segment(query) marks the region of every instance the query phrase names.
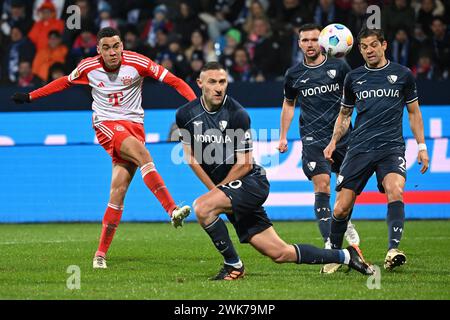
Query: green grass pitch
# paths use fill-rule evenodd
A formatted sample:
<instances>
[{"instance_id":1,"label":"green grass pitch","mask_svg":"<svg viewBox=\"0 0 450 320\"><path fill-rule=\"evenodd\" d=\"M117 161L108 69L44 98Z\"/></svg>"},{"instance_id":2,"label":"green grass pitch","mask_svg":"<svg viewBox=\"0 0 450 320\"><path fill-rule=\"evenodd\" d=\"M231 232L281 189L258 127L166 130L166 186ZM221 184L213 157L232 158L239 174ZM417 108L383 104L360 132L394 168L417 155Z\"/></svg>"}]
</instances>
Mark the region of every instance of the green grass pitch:
<instances>
[{"instance_id":1,"label":"green grass pitch","mask_svg":"<svg viewBox=\"0 0 450 320\"><path fill-rule=\"evenodd\" d=\"M168 223L122 223L119 227L109 253L108 270L92 270L92 256L96 249L100 230L100 224L48 224L0 225L0 299L162 299L166 300L227 299L273 300L334 299L450 299L450 221L407 221L401 247L407 255L409 263L393 272L387 272L382 267L386 252L387 228L384 221L354 221L362 240L361 247L366 259L381 267L380 289L368 289L366 277L354 271L348 273L341 271L332 275L319 274L320 266L285 264L278 265L260 254L249 245L238 245L234 231L229 224L229 229L238 251L246 266L247 274L243 280L229 282L208 280L221 266L221 256L217 253L205 232L195 223L187 223L182 229L175 229ZM275 230L289 243L309 243L322 246L316 222L274 222ZM65 284L70 275L66 270L72 264L80 267L80 289L69 290Z\"/></svg>"}]
</instances>

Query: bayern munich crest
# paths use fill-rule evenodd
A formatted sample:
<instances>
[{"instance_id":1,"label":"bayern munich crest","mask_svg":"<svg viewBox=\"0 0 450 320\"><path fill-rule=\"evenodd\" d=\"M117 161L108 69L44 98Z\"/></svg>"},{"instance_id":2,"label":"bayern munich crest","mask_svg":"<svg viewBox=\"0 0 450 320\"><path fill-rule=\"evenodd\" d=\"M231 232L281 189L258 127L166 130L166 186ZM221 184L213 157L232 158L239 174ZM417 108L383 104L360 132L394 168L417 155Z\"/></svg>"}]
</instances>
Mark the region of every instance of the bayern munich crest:
<instances>
[{"instance_id":1,"label":"bayern munich crest","mask_svg":"<svg viewBox=\"0 0 450 320\"><path fill-rule=\"evenodd\" d=\"M132 78L129 76L126 76L122 77L122 82L124 86L128 86L132 84Z\"/></svg>"}]
</instances>

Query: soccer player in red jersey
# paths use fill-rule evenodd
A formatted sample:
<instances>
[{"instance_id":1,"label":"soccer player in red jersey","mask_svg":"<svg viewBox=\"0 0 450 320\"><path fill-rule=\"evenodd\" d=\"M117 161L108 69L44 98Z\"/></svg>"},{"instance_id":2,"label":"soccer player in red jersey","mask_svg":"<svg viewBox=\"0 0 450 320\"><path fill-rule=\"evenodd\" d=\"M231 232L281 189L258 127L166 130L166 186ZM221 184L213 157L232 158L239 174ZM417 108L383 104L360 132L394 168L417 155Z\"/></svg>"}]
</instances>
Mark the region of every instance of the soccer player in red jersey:
<instances>
[{"instance_id":1,"label":"soccer player in red jersey","mask_svg":"<svg viewBox=\"0 0 450 320\"><path fill-rule=\"evenodd\" d=\"M92 89L93 126L99 143L112 157L113 168L109 202L103 220L103 225L99 245L93 260L93 268L106 268L106 255L122 215L125 195L135 173L139 166L145 184L153 193L169 215L175 228L182 226L184 220L190 213L190 206L177 207L163 180L157 171L151 155L145 146L145 135L143 123L144 117L144 111L141 105L142 99L142 86L144 77L151 77L169 85L189 101L196 99L195 93L186 83L161 66L144 56L131 51L124 51L119 31L108 27L100 30L97 35L97 51L99 55L82 60L69 76L65 76L53 81L45 86L29 93L15 93L12 98L17 103L31 102L35 100L61 91L75 84L89 85Z\"/></svg>"}]
</instances>

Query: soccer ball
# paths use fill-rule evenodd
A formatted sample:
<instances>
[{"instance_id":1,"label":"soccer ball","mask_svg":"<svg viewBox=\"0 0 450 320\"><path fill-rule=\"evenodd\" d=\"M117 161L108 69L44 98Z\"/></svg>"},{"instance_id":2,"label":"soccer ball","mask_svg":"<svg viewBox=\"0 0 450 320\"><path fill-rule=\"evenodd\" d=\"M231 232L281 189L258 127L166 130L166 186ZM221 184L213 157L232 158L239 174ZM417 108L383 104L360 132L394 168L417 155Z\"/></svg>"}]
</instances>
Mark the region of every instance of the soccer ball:
<instances>
[{"instance_id":1,"label":"soccer ball","mask_svg":"<svg viewBox=\"0 0 450 320\"><path fill-rule=\"evenodd\" d=\"M354 40L351 31L345 26L341 24L336 23L326 26L321 32L319 38L319 44L324 52L328 55L338 58L343 57L350 52L352 48Z\"/></svg>"}]
</instances>

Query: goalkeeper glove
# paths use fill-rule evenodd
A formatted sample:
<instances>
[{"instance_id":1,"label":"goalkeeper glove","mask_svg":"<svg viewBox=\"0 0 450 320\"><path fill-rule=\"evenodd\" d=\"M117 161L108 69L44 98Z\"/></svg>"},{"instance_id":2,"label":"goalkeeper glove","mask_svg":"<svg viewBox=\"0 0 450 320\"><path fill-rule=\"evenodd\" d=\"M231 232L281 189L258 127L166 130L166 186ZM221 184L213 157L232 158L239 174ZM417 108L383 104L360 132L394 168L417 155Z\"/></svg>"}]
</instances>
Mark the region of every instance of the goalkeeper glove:
<instances>
[{"instance_id":1,"label":"goalkeeper glove","mask_svg":"<svg viewBox=\"0 0 450 320\"><path fill-rule=\"evenodd\" d=\"M27 93L14 93L14 95L10 98L17 104L29 103L31 102L30 95Z\"/></svg>"}]
</instances>

